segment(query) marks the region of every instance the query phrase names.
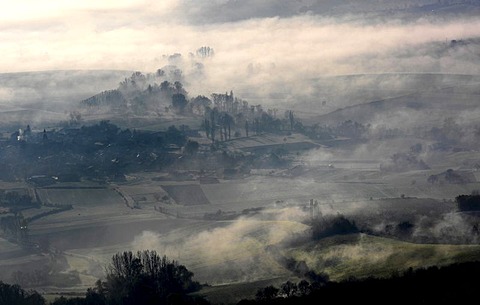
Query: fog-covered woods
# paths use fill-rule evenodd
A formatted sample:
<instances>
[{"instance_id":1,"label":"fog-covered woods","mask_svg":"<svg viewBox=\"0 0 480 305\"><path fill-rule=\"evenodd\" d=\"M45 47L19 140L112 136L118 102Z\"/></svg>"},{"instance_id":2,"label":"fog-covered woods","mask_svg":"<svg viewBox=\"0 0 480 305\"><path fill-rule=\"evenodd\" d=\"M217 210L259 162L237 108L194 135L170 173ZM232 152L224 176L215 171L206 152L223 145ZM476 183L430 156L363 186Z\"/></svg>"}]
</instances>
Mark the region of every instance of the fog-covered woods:
<instances>
[{"instance_id":1,"label":"fog-covered woods","mask_svg":"<svg viewBox=\"0 0 480 305\"><path fill-rule=\"evenodd\" d=\"M90 112L95 113L106 111L114 111L120 113L131 113L139 115L144 115L151 112L168 111L169 108L173 108L181 114L186 104L182 105L181 97L188 95L180 81L170 82L164 79L166 72L160 69L154 74L144 74L140 72L133 73L129 78L125 78L119 85L119 89L106 91L82 101L82 103ZM169 78L172 79L181 78L181 71L176 69L168 74Z\"/></svg>"}]
</instances>

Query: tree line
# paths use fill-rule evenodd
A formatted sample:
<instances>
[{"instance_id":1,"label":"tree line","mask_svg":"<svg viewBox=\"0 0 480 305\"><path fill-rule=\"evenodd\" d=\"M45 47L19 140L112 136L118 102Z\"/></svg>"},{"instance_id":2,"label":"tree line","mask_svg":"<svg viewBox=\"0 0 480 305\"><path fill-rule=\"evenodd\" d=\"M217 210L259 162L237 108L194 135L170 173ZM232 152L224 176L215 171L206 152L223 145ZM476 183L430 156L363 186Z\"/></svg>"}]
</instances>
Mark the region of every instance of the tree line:
<instances>
[{"instance_id":1,"label":"tree line","mask_svg":"<svg viewBox=\"0 0 480 305\"><path fill-rule=\"evenodd\" d=\"M193 280L194 274L183 265L164 256L160 256L156 251L145 250L134 253L130 251L115 254L107 267L105 280L98 280L95 287L87 289L84 297L67 298L63 297L57 298L51 305L148 305L169 304L192 305L204 305L209 304L204 298L190 296L189 293L197 291L201 288L201 284ZM36 291L26 291L17 285L11 285L0 282L0 305L46 305L45 299Z\"/></svg>"},{"instance_id":2,"label":"tree line","mask_svg":"<svg viewBox=\"0 0 480 305\"><path fill-rule=\"evenodd\" d=\"M480 262L471 262L469 263L460 263L447 266L422 268L415 270L411 268L400 274L393 274L388 278L375 278L371 277L362 279L352 278L339 282L329 281L320 285L303 280L298 283L286 282L279 287L269 286L258 289L254 299L240 301L237 305L271 304L360 304L469 304L478 298L477 293L480 282L478 275L480 271Z\"/></svg>"}]
</instances>

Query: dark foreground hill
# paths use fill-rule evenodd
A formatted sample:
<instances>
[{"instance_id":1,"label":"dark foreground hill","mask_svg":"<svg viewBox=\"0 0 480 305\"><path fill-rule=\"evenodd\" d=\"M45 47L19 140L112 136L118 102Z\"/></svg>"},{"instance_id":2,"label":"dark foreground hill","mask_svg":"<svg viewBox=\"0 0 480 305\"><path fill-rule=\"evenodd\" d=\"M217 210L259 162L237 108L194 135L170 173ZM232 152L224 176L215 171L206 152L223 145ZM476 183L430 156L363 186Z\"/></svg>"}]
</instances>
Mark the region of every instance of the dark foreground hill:
<instances>
[{"instance_id":1,"label":"dark foreground hill","mask_svg":"<svg viewBox=\"0 0 480 305\"><path fill-rule=\"evenodd\" d=\"M284 283L279 290L272 286L264 288L258 291L256 300L242 300L239 304L346 304L468 304L477 298L477 288L480 283L478 275L480 271L480 262L467 263L451 265L443 268L432 267L425 269L414 270L410 269L402 275L395 275L387 279L371 278L362 280L352 279L337 283L333 282L308 284L304 281L297 285Z\"/></svg>"}]
</instances>

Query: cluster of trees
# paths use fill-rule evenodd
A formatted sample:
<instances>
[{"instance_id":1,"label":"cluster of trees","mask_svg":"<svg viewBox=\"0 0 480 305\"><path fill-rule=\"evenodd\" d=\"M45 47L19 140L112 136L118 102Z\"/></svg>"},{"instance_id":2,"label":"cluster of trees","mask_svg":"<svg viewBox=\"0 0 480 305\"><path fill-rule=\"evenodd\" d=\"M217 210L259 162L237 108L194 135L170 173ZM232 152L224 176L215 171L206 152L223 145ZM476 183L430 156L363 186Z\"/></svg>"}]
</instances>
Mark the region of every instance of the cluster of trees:
<instances>
[{"instance_id":1,"label":"cluster of trees","mask_svg":"<svg viewBox=\"0 0 480 305\"><path fill-rule=\"evenodd\" d=\"M470 179L469 175L464 175L463 173L456 171L452 169L447 169L446 171L439 174L434 175L430 175L427 180L429 183L434 184L438 183L441 184L445 183L454 184L465 184L471 182L475 182Z\"/></svg>"},{"instance_id":2,"label":"cluster of trees","mask_svg":"<svg viewBox=\"0 0 480 305\"><path fill-rule=\"evenodd\" d=\"M312 239L316 240L335 235L341 235L358 233L360 231L354 221L348 219L343 215L339 214L334 216L326 216L314 219L312 225Z\"/></svg>"},{"instance_id":3,"label":"cluster of trees","mask_svg":"<svg viewBox=\"0 0 480 305\"><path fill-rule=\"evenodd\" d=\"M182 113L187 103L187 92L184 88L182 83L178 80L171 82L165 79L170 77L176 79L181 78L181 71L170 71L169 75L163 70L159 69L156 73L152 73L144 74L140 72L135 72L129 77L122 81L117 89L105 91L82 101L81 104L86 109L97 112L106 111L113 111L121 113L132 113L140 115L148 114L152 112L156 113L164 110L168 111L172 106L174 110ZM77 115L72 118L76 119Z\"/></svg>"},{"instance_id":4,"label":"cluster of trees","mask_svg":"<svg viewBox=\"0 0 480 305\"><path fill-rule=\"evenodd\" d=\"M13 138L10 142L0 142L0 169L4 165L5 170L11 171L10 180L17 179L24 179L35 184L51 184L57 181L78 181L82 178L101 180L121 180L125 173L146 168L162 168L173 163L174 157L171 153L171 145L175 145L179 149L187 144L187 138L185 134L187 127L181 130L171 125L166 132L151 132L122 129L108 121L101 121L100 123L79 128L68 128L57 131L49 131L47 140L42 139L45 132L32 133L28 140L19 141ZM17 206L30 204L27 197L18 197L13 198L14 194L0 195L0 206L11 202ZM192 142L187 149L190 154L198 149Z\"/></svg>"},{"instance_id":5,"label":"cluster of trees","mask_svg":"<svg viewBox=\"0 0 480 305\"><path fill-rule=\"evenodd\" d=\"M38 203L33 201L32 197L26 194L21 194L18 192L14 191L10 191L0 190L0 206L4 207L8 207L12 210L19 210L23 208L26 208L39 205L38 204Z\"/></svg>"},{"instance_id":6,"label":"cluster of trees","mask_svg":"<svg viewBox=\"0 0 480 305\"><path fill-rule=\"evenodd\" d=\"M328 282L322 285L308 285L302 281L295 286L288 282L282 285L280 289L271 286L260 289L257 293L255 300L241 300L238 305L259 304L350 304L352 303L370 304L468 304L477 298L477 288L480 283L478 275L480 271L480 262L467 263L457 264L439 268L434 266L426 269L409 269L402 274L394 274L389 278L371 278L361 279L351 278L341 282Z\"/></svg>"},{"instance_id":7,"label":"cluster of trees","mask_svg":"<svg viewBox=\"0 0 480 305\"><path fill-rule=\"evenodd\" d=\"M196 50L196 54L197 56L202 58L213 57L215 52L214 53L214 49L208 46L203 46Z\"/></svg>"},{"instance_id":8,"label":"cluster of trees","mask_svg":"<svg viewBox=\"0 0 480 305\"><path fill-rule=\"evenodd\" d=\"M20 243L28 242L28 236L29 238L28 229L28 223L27 219L23 216L21 212L16 212L12 215L6 216L0 218L0 227L4 235Z\"/></svg>"},{"instance_id":9,"label":"cluster of trees","mask_svg":"<svg viewBox=\"0 0 480 305\"><path fill-rule=\"evenodd\" d=\"M210 304L201 297L194 297L187 295L200 289L201 285L193 279L193 274L184 266L170 260L165 256L161 257L154 251L145 250L134 253L130 251L115 254L106 269L107 273L105 281L97 280L96 287L88 289L84 297L69 298L59 297L51 305L147 305L170 304L189 305ZM0 304L11 305L45 305L45 299L35 291L26 292L17 285L10 285L0 282Z\"/></svg>"},{"instance_id":10,"label":"cluster of trees","mask_svg":"<svg viewBox=\"0 0 480 305\"><path fill-rule=\"evenodd\" d=\"M358 140L363 139L369 134L370 130L370 125L364 125L355 121L349 120L344 121L335 125L321 125L317 123L313 125L309 126L305 126L298 120L296 118L292 129L309 137L314 140L329 140L341 137Z\"/></svg>"},{"instance_id":11,"label":"cluster of trees","mask_svg":"<svg viewBox=\"0 0 480 305\"><path fill-rule=\"evenodd\" d=\"M313 272L310 272L317 276L311 277L312 282L307 281L306 279L302 279L297 283L291 281L287 281L280 285L280 287L278 288L272 285L258 289L255 295L255 300L258 302L263 303L272 301L278 298L285 298L304 297L310 294L311 292L321 288L329 282L328 275L324 274L318 275ZM250 302L248 300L244 300L239 303L243 304L247 304Z\"/></svg>"},{"instance_id":12,"label":"cluster of trees","mask_svg":"<svg viewBox=\"0 0 480 305\"><path fill-rule=\"evenodd\" d=\"M401 222L400 222L395 225L389 224L385 226L385 233L388 235L396 236L397 237L406 238L410 237L414 230L415 226L412 222L408 221L403 221Z\"/></svg>"},{"instance_id":13,"label":"cluster of trees","mask_svg":"<svg viewBox=\"0 0 480 305\"><path fill-rule=\"evenodd\" d=\"M362 139L369 130L369 127L354 121L348 120L335 126L321 126L317 124L313 126L304 126L296 117L293 111L289 110L285 111L283 116L278 114L277 108L263 110L262 105L251 105L246 101L235 97L232 91L222 94L214 93L209 97L200 95L190 99L187 92L180 81L170 82L164 79L159 85L155 82L166 77L166 71L158 70L156 74L143 74L137 71L130 77L121 82L119 88L115 90L103 92L84 101L83 104L98 111L98 106L109 105L122 112L132 112L138 114L156 113L173 111L178 114L199 116L203 117L202 124L207 136L214 142L231 140L232 136L237 137L243 135L248 136L265 132L289 132L293 131L302 133L314 139L331 139L337 137L346 137L354 139ZM213 55L213 49L205 46L196 51L200 57L208 57Z\"/></svg>"},{"instance_id":14,"label":"cluster of trees","mask_svg":"<svg viewBox=\"0 0 480 305\"><path fill-rule=\"evenodd\" d=\"M0 280L0 304L5 305L45 305L45 300L38 292L34 291L26 291L18 285L12 285L4 283Z\"/></svg>"},{"instance_id":15,"label":"cluster of trees","mask_svg":"<svg viewBox=\"0 0 480 305\"><path fill-rule=\"evenodd\" d=\"M347 120L337 125L334 132L337 136L341 136L356 139L362 138L368 131L369 127L355 121Z\"/></svg>"},{"instance_id":16,"label":"cluster of trees","mask_svg":"<svg viewBox=\"0 0 480 305\"><path fill-rule=\"evenodd\" d=\"M457 205L459 211L465 212L470 211L480 211L480 195L478 194L473 194L471 195L460 195L456 197L456 201Z\"/></svg>"},{"instance_id":17,"label":"cluster of trees","mask_svg":"<svg viewBox=\"0 0 480 305\"><path fill-rule=\"evenodd\" d=\"M471 122L464 121L457 123L453 117L447 117L441 126L432 128L427 135L437 142L432 147L438 150L454 150L470 148L471 149L478 149L478 141L480 138L480 126L477 124L471 124Z\"/></svg>"},{"instance_id":18,"label":"cluster of trees","mask_svg":"<svg viewBox=\"0 0 480 305\"><path fill-rule=\"evenodd\" d=\"M155 81L156 77L163 77L165 72L158 71L156 76L148 75L137 72L130 77L121 82L118 89L103 92L83 101L82 104L88 108L99 112L101 107L105 107L109 110L117 110L123 113L131 111L136 114L156 113L173 111L177 114L203 116L203 127L209 138L222 141L231 139L232 135L238 137L243 133L247 136L254 133L258 134L262 132L295 131L304 132L305 128L296 118L292 110L287 110L283 118L278 116L278 108L264 110L261 105L251 105L247 102L234 96L232 91L224 94L212 93L211 98L200 95L190 99L187 92L180 81L170 82L165 80L158 85ZM212 54L207 47L198 51L203 54ZM342 125L343 131L347 132L348 127Z\"/></svg>"},{"instance_id":19,"label":"cluster of trees","mask_svg":"<svg viewBox=\"0 0 480 305\"><path fill-rule=\"evenodd\" d=\"M456 123L454 119L450 117L445 119L441 127L433 127L430 132L431 137L436 140L443 143L450 145L455 145L459 143L463 137L464 133L460 125Z\"/></svg>"},{"instance_id":20,"label":"cluster of trees","mask_svg":"<svg viewBox=\"0 0 480 305\"><path fill-rule=\"evenodd\" d=\"M302 297L306 296L312 292L326 285L329 281L329 276L324 273L317 273L310 269L309 271L299 277L305 277L297 283L291 281L287 281L280 285L280 287L278 288L272 285L258 289L255 295L255 300L258 302L268 302L273 300L277 298L283 298ZM245 299L243 302L248 303Z\"/></svg>"},{"instance_id":21,"label":"cluster of trees","mask_svg":"<svg viewBox=\"0 0 480 305\"><path fill-rule=\"evenodd\" d=\"M104 304L120 304L125 305L132 304L161 304L175 298L184 299L188 293L198 290L201 285L197 282L193 281L193 273L188 270L185 266L181 265L174 261L170 261L166 256L161 257L154 251L146 251L134 253L129 251L117 254L113 256L111 264L107 268L107 273L106 280L98 282L95 291L98 295L99 299L105 300Z\"/></svg>"},{"instance_id":22,"label":"cluster of trees","mask_svg":"<svg viewBox=\"0 0 480 305\"><path fill-rule=\"evenodd\" d=\"M388 162L385 162L380 165L380 169L384 171L397 171L420 170L425 170L430 168L421 158L421 154L423 150L423 146L419 143L411 146L408 152L401 152L393 154Z\"/></svg>"},{"instance_id":23,"label":"cluster of trees","mask_svg":"<svg viewBox=\"0 0 480 305\"><path fill-rule=\"evenodd\" d=\"M398 171L419 170L425 170L430 168L423 160L418 158L419 157L415 155L410 153L394 153L390 158L389 162L383 163L381 164L380 169L383 171Z\"/></svg>"},{"instance_id":24,"label":"cluster of trees","mask_svg":"<svg viewBox=\"0 0 480 305\"><path fill-rule=\"evenodd\" d=\"M229 94L212 94L212 100L205 97L199 97L194 100L194 109L201 109L197 105L201 104L202 111L195 111L204 115L203 127L208 138L212 139L212 142L230 140L232 136L238 137L243 134L247 137L253 134L259 134L263 132L271 132L276 133L284 131L293 131L297 129L298 122L295 117L293 111L287 110L283 118L277 117L278 109L270 109L264 110L261 105L251 105L246 101L234 97L233 92Z\"/></svg>"}]
</instances>

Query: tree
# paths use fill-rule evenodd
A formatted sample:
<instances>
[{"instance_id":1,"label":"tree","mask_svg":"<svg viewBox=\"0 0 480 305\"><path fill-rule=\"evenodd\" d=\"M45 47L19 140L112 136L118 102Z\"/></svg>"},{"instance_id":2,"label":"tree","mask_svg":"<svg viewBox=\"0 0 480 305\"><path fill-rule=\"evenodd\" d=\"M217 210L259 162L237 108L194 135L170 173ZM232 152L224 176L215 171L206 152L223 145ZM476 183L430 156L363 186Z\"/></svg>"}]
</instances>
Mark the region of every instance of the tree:
<instances>
[{"instance_id":1,"label":"tree","mask_svg":"<svg viewBox=\"0 0 480 305\"><path fill-rule=\"evenodd\" d=\"M292 130L293 132L295 120L294 118L294 115L293 111L289 110L286 113L286 115L288 118L290 125L290 130Z\"/></svg>"},{"instance_id":2,"label":"tree","mask_svg":"<svg viewBox=\"0 0 480 305\"><path fill-rule=\"evenodd\" d=\"M312 236L314 240L319 240L326 237L336 235L343 235L347 234L358 233L359 230L354 221L351 221L342 215L338 215L333 217L327 218L322 218L315 221L312 226Z\"/></svg>"},{"instance_id":3,"label":"tree","mask_svg":"<svg viewBox=\"0 0 480 305\"><path fill-rule=\"evenodd\" d=\"M187 107L188 102L185 97L185 95L180 93L177 93L172 95L172 105L175 110L179 113L181 114L184 112L186 105Z\"/></svg>"},{"instance_id":4,"label":"tree","mask_svg":"<svg viewBox=\"0 0 480 305\"><path fill-rule=\"evenodd\" d=\"M196 50L196 55L202 58L212 57L214 54L214 49L208 46L203 46Z\"/></svg>"},{"instance_id":5,"label":"tree","mask_svg":"<svg viewBox=\"0 0 480 305\"><path fill-rule=\"evenodd\" d=\"M271 285L264 288L258 289L257 293L256 293L255 297L257 301L268 301L273 299L277 297L279 292L279 289Z\"/></svg>"},{"instance_id":6,"label":"tree","mask_svg":"<svg viewBox=\"0 0 480 305\"><path fill-rule=\"evenodd\" d=\"M175 81L174 84L175 91L177 94L181 94L186 95L186 93L187 93L183 87L183 84L181 82L177 81Z\"/></svg>"},{"instance_id":7,"label":"tree","mask_svg":"<svg viewBox=\"0 0 480 305\"><path fill-rule=\"evenodd\" d=\"M167 81L163 81L160 85L160 91L166 94L169 94L173 89L171 83Z\"/></svg>"},{"instance_id":8,"label":"tree","mask_svg":"<svg viewBox=\"0 0 480 305\"><path fill-rule=\"evenodd\" d=\"M141 304L145 305L162 304L166 303L167 299L173 295L178 295L185 298L188 293L198 290L200 287L199 283L192 280L193 274L185 266L181 265L174 261L170 261L166 256L161 257L154 251L144 250L134 254L130 251L116 254L112 257L112 262L107 268L106 282L98 281L95 290L90 291L90 296L99 299L102 295L109 304L117 304L128 305Z\"/></svg>"},{"instance_id":9,"label":"tree","mask_svg":"<svg viewBox=\"0 0 480 305\"><path fill-rule=\"evenodd\" d=\"M212 142L213 144L215 141L215 136L216 126L216 122L215 117L216 119L217 113L218 113L216 108L214 108L210 113L210 125L211 129L210 134Z\"/></svg>"},{"instance_id":10,"label":"tree","mask_svg":"<svg viewBox=\"0 0 480 305\"><path fill-rule=\"evenodd\" d=\"M199 147L199 143L195 141L191 140L188 140L185 146L184 151L185 153L189 155L193 155L198 151Z\"/></svg>"},{"instance_id":11,"label":"tree","mask_svg":"<svg viewBox=\"0 0 480 305\"><path fill-rule=\"evenodd\" d=\"M224 139L227 140L227 139L230 140L231 138L231 127L233 123L234 125L234 120L232 116L231 116L227 113L223 113L222 118L222 123L224 130Z\"/></svg>"},{"instance_id":12,"label":"tree","mask_svg":"<svg viewBox=\"0 0 480 305\"><path fill-rule=\"evenodd\" d=\"M211 129L210 128L210 121L207 119L204 120L204 124L205 132L208 139L210 137L210 133Z\"/></svg>"},{"instance_id":13,"label":"tree","mask_svg":"<svg viewBox=\"0 0 480 305\"><path fill-rule=\"evenodd\" d=\"M27 292L17 285L11 285L4 283L0 280L0 304L11 305L45 305L45 300L39 293L35 291Z\"/></svg>"},{"instance_id":14,"label":"tree","mask_svg":"<svg viewBox=\"0 0 480 305\"><path fill-rule=\"evenodd\" d=\"M472 194L473 195L460 195L456 197L456 201L458 208L459 211L479 211L480 209L480 195L476 195Z\"/></svg>"},{"instance_id":15,"label":"tree","mask_svg":"<svg viewBox=\"0 0 480 305\"><path fill-rule=\"evenodd\" d=\"M212 103L210 99L204 96L198 95L200 96L198 96L191 100L190 105L194 114L201 115L205 113L208 106L209 108L211 104Z\"/></svg>"},{"instance_id":16,"label":"tree","mask_svg":"<svg viewBox=\"0 0 480 305\"><path fill-rule=\"evenodd\" d=\"M297 285L289 280L281 285L281 290L282 292L287 298L292 296L296 294L298 289Z\"/></svg>"},{"instance_id":17,"label":"tree","mask_svg":"<svg viewBox=\"0 0 480 305\"><path fill-rule=\"evenodd\" d=\"M81 113L77 111L73 111L69 113L69 117L70 119L69 124L72 125L77 125L81 122L82 116L81 118Z\"/></svg>"},{"instance_id":18,"label":"tree","mask_svg":"<svg viewBox=\"0 0 480 305\"><path fill-rule=\"evenodd\" d=\"M186 139L184 133L179 130L173 125L167 129L165 136L167 143L172 144L182 145L185 143Z\"/></svg>"},{"instance_id":19,"label":"tree","mask_svg":"<svg viewBox=\"0 0 480 305\"><path fill-rule=\"evenodd\" d=\"M311 289L310 287L310 283L309 282L305 280L301 280L298 284L298 290L302 296L309 294Z\"/></svg>"}]
</instances>

